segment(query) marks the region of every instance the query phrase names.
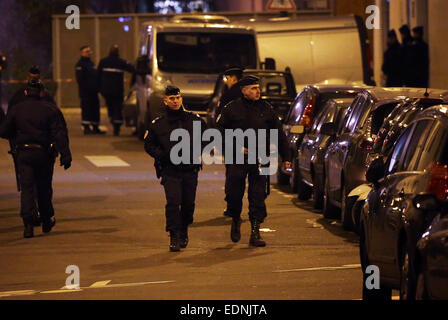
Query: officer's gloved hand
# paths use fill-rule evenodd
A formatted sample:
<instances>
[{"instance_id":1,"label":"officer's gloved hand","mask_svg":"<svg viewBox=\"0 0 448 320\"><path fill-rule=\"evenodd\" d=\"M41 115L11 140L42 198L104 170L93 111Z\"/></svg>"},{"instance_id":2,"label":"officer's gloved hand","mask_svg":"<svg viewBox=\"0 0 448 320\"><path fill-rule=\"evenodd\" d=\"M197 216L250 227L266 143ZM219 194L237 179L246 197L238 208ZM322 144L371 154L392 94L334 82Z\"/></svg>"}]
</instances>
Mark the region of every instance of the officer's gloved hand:
<instances>
[{"instance_id":1,"label":"officer's gloved hand","mask_svg":"<svg viewBox=\"0 0 448 320\"><path fill-rule=\"evenodd\" d=\"M71 161L72 161L71 157L61 157L60 160L60 166L63 166L65 171L71 167Z\"/></svg>"}]
</instances>

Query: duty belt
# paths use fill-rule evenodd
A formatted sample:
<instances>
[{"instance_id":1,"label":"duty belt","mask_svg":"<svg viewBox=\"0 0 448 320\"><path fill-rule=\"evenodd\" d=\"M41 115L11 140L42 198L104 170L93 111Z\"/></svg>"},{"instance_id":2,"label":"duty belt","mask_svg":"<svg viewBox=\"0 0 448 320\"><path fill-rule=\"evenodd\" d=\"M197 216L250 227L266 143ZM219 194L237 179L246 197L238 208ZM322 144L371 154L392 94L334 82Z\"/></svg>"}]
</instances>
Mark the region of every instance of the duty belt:
<instances>
[{"instance_id":1,"label":"duty belt","mask_svg":"<svg viewBox=\"0 0 448 320\"><path fill-rule=\"evenodd\" d=\"M40 149L44 150L47 149L43 146L39 144L20 144L16 146L18 147L16 148L21 149Z\"/></svg>"}]
</instances>

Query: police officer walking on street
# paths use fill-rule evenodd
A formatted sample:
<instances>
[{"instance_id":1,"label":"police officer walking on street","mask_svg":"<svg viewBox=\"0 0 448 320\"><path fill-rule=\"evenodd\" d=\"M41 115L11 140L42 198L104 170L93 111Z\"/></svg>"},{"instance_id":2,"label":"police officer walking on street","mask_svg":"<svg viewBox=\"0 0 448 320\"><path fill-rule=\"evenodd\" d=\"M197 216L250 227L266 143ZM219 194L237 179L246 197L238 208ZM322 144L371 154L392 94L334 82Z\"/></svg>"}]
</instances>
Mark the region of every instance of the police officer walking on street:
<instances>
[{"instance_id":1,"label":"police officer walking on street","mask_svg":"<svg viewBox=\"0 0 448 320\"><path fill-rule=\"evenodd\" d=\"M226 105L232 101L242 97L241 90L237 83L241 80L243 74L243 70L239 68L229 68L224 73L225 79L226 89L220 99L217 112L216 113L216 117L218 117L225 105Z\"/></svg>"},{"instance_id":2,"label":"police officer walking on street","mask_svg":"<svg viewBox=\"0 0 448 320\"><path fill-rule=\"evenodd\" d=\"M106 133L98 128L100 121L100 107L98 95L98 74L94 64L90 58L93 52L89 46L81 46L80 51L81 57L75 66L76 78L79 88L79 95L81 103L82 117L82 124L84 128L84 134L102 134Z\"/></svg>"},{"instance_id":3,"label":"police officer walking on street","mask_svg":"<svg viewBox=\"0 0 448 320\"><path fill-rule=\"evenodd\" d=\"M180 248L186 248L189 240L188 235L188 227L193 221L198 174L201 167L200 155L195 155L190 149L188 163L184 163L176 164L172 162L170 155L172 149L178 142L170 140L171 133L177 129L182 129L187 131L190 139L188 146L191 150L195 142L193 138L193 125L199 123L201 126L201 137L205 127L205 122L197 115L193 113L185 111L182 104L183 100L179 88L172 86L168 86L165 91L164 104L166 106L164 115L153 120L145 134L145 150L150 156L154 157L157 176L162 178L161 183L165 189L166 203L165 211L166 217L166 231L170 233L170 242L169 249L173 252L180 251ZM202 151L204 144L201 142L200 150Z\"/></svg>"},{"instance_id":4,"label":"police officer walking on street","mask_svg":"<svg viewBox=\"0 0 448 320\"><path fill-rule=\"evenodd\" d=\"M42 222L42 232L49 233L55 224L54 211L52 203L52 180L55 160L58 153L61 153L60 164L66 169L70 168L72 159L70 150L66 123L62 114L56 105L43 101L41 97L43 86L39 80L32 79L25 91L26 99L16 105L7 115L6 119L0 126L0 137L8 139L14 138L16 143L18 164L18 170L20 174L21 200L21 215L25 227L24 232L24 238L30 238L34 236L35 215L34 211L36 207L34 189L37 189L38 206Z\"/></svg>"},{"instance_id":5,"label":"police officer walking on street","mask_svg":"<svg viewBox=\"0 0 448 320\"><path fill-rule=\"evenodd\" d=\"M248 153L254 150L248 150L248 143L240 147L225 138L225 144L232 143L234 159L227 159L225 163L233 162L227 165L227 181L230 188L226 188L226 198L228 211L232 217L231 238L232 242L238 242L241 237L240 233L242 204L245 189L246 177L248 177L248 184L249 216L251 224L251 233L249 245L256 247L264 247L266 244L261 237L259 231L260 227L267 215L265 201L268 194L269 180L267 175L261 174L259 163L251 164L248 160ZM243 97L233 101L225 106L217 122L217 127L223 134L226 129L240 129L244 131L252 128L255 132L255 136L259 138L259 130L263 129L268 132L272 129L277 130L279 141L278 148L286 168L290 167L290 156L286 138L282 130L281 122L269 103L261 99L259 78L252 76L246 76L239 83ZM244 164L237 164L234 157L238 151L244 153ZM270 144L269 140L265 144L268 149ZM265 153L269 155L269 149ZM256 146L260 145L258 140Z\"/></svg>"},{"instance_id":6,"label":"police officer walking on street","mask_svg":"<svg viewBox=\"0 0 448 320\"><path fill-rule=\"evenodd\" d=\"M135 68L129 63L123 59L120 58L118 45L113 45L110 50L109 56L106 57L100 60L98 67L98 75L100 83L100 92L105 98L108 109L109 118L114 128L114 135L119 136L121 126L123 122L123 117L122 113L124 94L123 75L125 70L131 73L135 73Z\"/></svg>"}]
</instances>

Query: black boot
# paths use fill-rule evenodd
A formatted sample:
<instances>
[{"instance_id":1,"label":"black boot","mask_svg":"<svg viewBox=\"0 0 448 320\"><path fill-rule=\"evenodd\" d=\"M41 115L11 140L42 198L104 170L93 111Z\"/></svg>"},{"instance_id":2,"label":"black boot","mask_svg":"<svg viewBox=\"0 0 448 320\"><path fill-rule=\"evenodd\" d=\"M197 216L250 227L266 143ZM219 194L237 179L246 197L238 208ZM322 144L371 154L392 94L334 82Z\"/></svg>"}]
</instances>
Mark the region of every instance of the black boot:
<instances>
[{"instance_id":1,"label":"black boot","mask_svg":"<svg viewBox=\"0 0 448 320\"><path fill-rule=\"evenodd\" d=\"M88 135L93 133L93 132L90 127L89 125L83 125L84 129L84 135Z\"/></svg>"},{"instance_id":2,"label":"black boot","mask_svg":"<svg viewBox=\"0 0 448 320\"><path fill-rule=\"evenodd\" d=\"M32 238L34 235L34 228L32 224L25 224L24 233L24 238Z\"/></svg>"},{"instance_id":3,"label":"black boot","mask_svg":"<svg viewBox=\"0 0 448 320\"><path fill-rule=\"evenodd\" d=\"M225 209L223 213L224 216L227 217L232 217L228 210L229 209Z\"/></svg>"},{"instance_id":4,"label":"black boot","mask_svg":"<svg viewBox=\"0 0 448 320\"><path fill-rule=\"evenodd\" d=\"M242 222L240 218L239 217L237 218L233 218L231 228L231 240L236 243L236 242L240 241L241 237L240 229L241 223Z\"/></svg>"},{"instance_id":5,"label":"black boot","mask_svg":"<svg viewBox=\"0 0 448 320\"><path fill-rule=\"evenodd\" d=\"M177 232L171 231L170 232L170 244L169 248L171 252L176 252L180 251L180 249L179 236Z\"/></svg>"},{"instance_id":6,"label":"black boot","mask_svg":"<svg viewBox=\"0 0 448 320\"><path fill-rule=\"evenodd\" d=\"M93 125L93 134L105 134L106 132L99 129L98 125Z\"/></svg>"},{"instance_id":7,"label":"black boot","mask_svg":"<svg viewBox=\"0 0 448 320\"><path fill-rule=\"evenodd\" d=\"M179 235L179 240L180 248L186 248L188 244L189 240L188 235L188 226L186 226L182 228Z\"/></svg>"},{"instance_id":8,"label":"black boot","mask_svg":"<svg viewBox=\"0 0 448 320\"><path fill-rule=\"evenodd\" d=\"M260 226L260 222L256 220L252 220L251 223L251 233L249 245L252 246L258 247L262 247L266 246L266 244L261 237L259 231Z\"/></svg>"},{"instance_id":9,"label":"black boot","mask_svg":"<svg viewBox=\"0 0 448 320\"><path fill-rule=\"evenodd\" d=\"M119 136L120 132L120 129L121 125L119 124L114 124L114 136Z\"/></svg>"},{"instance_id":10,"label":"black boot","mask_svg":"<svg viewBox=\"0 0 448 320\"><path fill-rule=\"evenodd\" d=\"M42 232L45 233L49 233L55 225L56 224L56 220L54 216L49 219L50 220L44 221L42 223Z\"/></svg>"}]
</instances>

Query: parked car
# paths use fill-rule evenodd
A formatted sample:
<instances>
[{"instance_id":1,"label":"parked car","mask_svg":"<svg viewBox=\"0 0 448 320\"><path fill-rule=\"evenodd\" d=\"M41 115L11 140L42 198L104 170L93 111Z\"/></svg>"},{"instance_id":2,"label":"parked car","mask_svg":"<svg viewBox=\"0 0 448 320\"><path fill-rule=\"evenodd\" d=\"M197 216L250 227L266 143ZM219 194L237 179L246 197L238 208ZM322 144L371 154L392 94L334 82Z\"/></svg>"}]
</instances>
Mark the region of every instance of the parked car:
<instances>
[{"instance_id":1,"label":"parked car","mask_svg":"<svg viewBox=\"0 0 448 320\"><path fill-rule=\"evenodd\" d=\"M398 137L414 119L418 114L420 112L432 106L444 103L444 99L424 98L420 98L416 99L408 99L402 103L401 102L385 120L376 138L371 152L367 155L366 162L366 168L377 158L382 156L385 161L390 153ZM347 203L354 203L351 213L352 218L353 228L356 232L359 232L359 218L362 207L367 196L373 186L368 183L356 187L347 196Z\"/></svg>"},{"instance_id":2,"label":"parked car","mask_svg":"<svg viewBox=\"0 0 448 320\"><path fill-rule=\"evenodd\" d=\"M295 99L283 122L283 129L288 138L290 150L294 160L297 157L298 151L304 135L311 127L313 119L318 115L327 101L331 99L353 98L365 87L344 85L309 85L302 89ZM277 171L277 182L284 185L290 184L293 190L297 189L296 181L300 181L298 168L296 165L295 172L292 168L288 169L282 168ZM302 191L303 195L301 198L304 199L311 197L311 189Z\"/></svg>"},{"instance_id":3,"label":"parked car","mask_svg":"<svg viewBox=\"0 0 448 320\"><path fill-rule=\"evenodd\" d=\"M243 76L254 75L261 79L260 80L261 98L267 100L271 103L280 119L283 119L286 114L289 110L292 103L297 94L293 77L290 71L259 70L251 69L245 69L243 72ZM214 127L217 117L218 104L222 95L225 91L225 87L224 76L220 75L216 82L213 94L208 105L206 122L210 127Z\"/></svg>"},{"instance_id":4,"label":"parked car","mask_svg":"<svg viewBox=\"0 0 448 320\"><path fill-rule=\"evenodd\" d=\"M444 300L448 300L448 209L446 201L440 201L432 194L423 194L414 198L414 205L427 214L435 211L437 214L429 226L425 231L417 243L417 248L415 261L416 277L416 299L421 300L433 299Z\"/></svg>"},{"instance_id":5,"label":"parked car","mask_svg":"<svg viewBox=\"0 0 448 320\"><path fill-rule=\"evenodd\" d=\"M363 281L363 297L367 299L374 298L391 298L391 289L399 289L401 299L411 299L415 298L416 282L416 248L417 242L434 219L436 212L423 210L415 205L414 198L422 193L432 193L443 202L447 199L448 131L448 104L435 106L421 112L400 136L385 163L381 156L371 163L366 173L367 180L374 185L367 198L362 210L360 220L360 256L364 277L368 276L365 271L367 266L374 265L380 269L380 290L368 290Z\"/></svg>"},{"instance_id":6,"label":"parked car","mask_svg":"<svg viewBox=\"0 0 448 320\"><path fill-rule=\"evenodd\" d=\"M298 157L293 162L292 179L296 179L300 176L302 180L296 182L299 199L307 196L304 191L311 187L313 191L314 207L318 209L322 209L323 195L323 178L324 157L327 149L331 142L335 139L336 135L326 135L325 132L329 128L338 133L342 127L343 121L353 98L345 98L335 100L332 99L328 100L319 116L315 118L310 130L305 135L298 151ZM296 166L298 166L300 174L294 175Z\"/></svg>"},{"instance_id":7,"label":"parked car","mask_svg":"<svg viewBox=\"0 0 448 320\"><path fill-rule=\"evenodd\" d=\"M335 217L340 207L341 219L343 227L348 230L352 229L352 208L354 204L353 199L347 197L350 191L360 185L365 183L366 159L372 148L377 135L385 119L401 102L407 98L423 97L425 91L421 89L407 88L374 88L363 90L354 100L348 111L345 121L343 130L339 136L328 148L325 158L325 175L323 212L325 217Z\"/></svg>"}]
</instances>

